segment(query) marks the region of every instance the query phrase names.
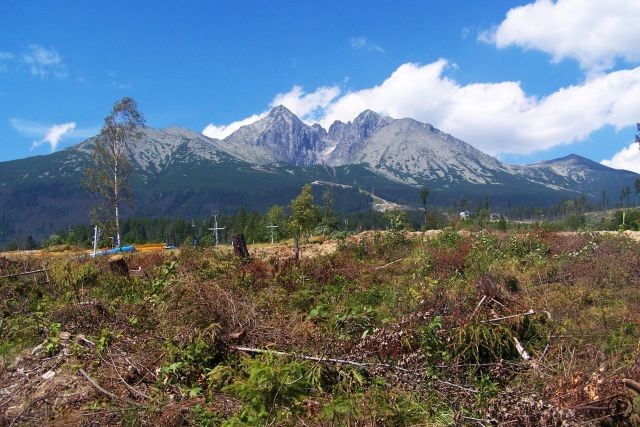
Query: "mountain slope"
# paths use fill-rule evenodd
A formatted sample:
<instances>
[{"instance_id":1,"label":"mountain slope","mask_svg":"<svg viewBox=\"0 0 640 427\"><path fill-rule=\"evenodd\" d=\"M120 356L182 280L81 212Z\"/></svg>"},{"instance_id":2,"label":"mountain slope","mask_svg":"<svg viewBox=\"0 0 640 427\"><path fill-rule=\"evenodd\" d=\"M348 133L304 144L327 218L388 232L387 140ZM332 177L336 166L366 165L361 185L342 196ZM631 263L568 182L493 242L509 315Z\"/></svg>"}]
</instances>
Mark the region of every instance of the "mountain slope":
<instances>
[{"instance_id":1,"label":"mountain slope","mask_svg":"<svg viewBox=\"0 0 640 427\"><path fill-rule=\"evenodd\" d=\"M358 158L364 149L367 138L393 121L391 117L384 117L370 110L366 110L355 118L353 122L344 123L340 121L335 121L329 128L327 136L329 140L329 150L324 154L330 164L349 164L358 163Z\"/></svg>"},{"instance_id":2,"label":"mountain slope","mask_svg":"<svg viewBox=\"0 0 640 427\"><path fill-rule=\"evenodd\" d=\"M274 165L258 166L239 159L217 148L216 141L187 130L174 128L161 130L147 128L139 139L131 142L129 155L133 169L131 180L133 196L131 206L123 206L123 216L140 215L159 217L200 216L214 212L233 213L243 206L249 209L265 210L274 204L287 205L299 192L303 185L318 180L350 184L361 182L366 185L389 189L391 194L401 194L411 189L405 185L390 181L360 166L333 168L317 165L302 167L286 165ZM95 139L91 138L78 145L46 156L38 156L0 163L0 248L18 236L32 235L37 241L61 228L89 222L89 212L95 201L82 186L83 170L90 165L90 151ZM336 207L344 211L367 210L372 204L371 197L355 188L335 188Z\"/></svg>"},{"instance_id":3,"label":"mountain slope","mask_svg":"<svg viewBox=\"0 0 640 427\"><path fill-rule=\"evenodd\" d=\"M426 184L435 189L465 188L469 185L506 186L510 189L487 189L472 186L463 193L483 192L518 195L514 188L530 191L540 186L574 195L583 193L595 198L602 191L620 191L616 186L628 185L635 175L625 171L620 171L583 159L578 162L576 156L526 166L508 165L462 141L427 124L408 118L396 119L366 110L348 123L336 121L326 131L318 125L309 126L284 107L278 105L264 118L241 128L225 139L216 143L221 150L251 163L264 165L278 163L298 165L325 164L335 166L360 164L389 179L413 186Z\"/></svg>"},{"instance_id":4,"label":"mountain slope","mask_svg":"<svg viewBox=\"0 0 640 427\"><path fill-rule=\"evenodd\" d=\"M525 205L541 207L552 205L563 199L585 194L593 200L601 200L604 192L614 202L623 187L634 187L638 174L612 169L576 155L525 166L509 165L476 149L467 143L426 124L410 119L394 119L369 111L363 112L350 123L334 122L327 132L318 125L309 126L284 107L276 107L264 118L241 128L223 140L213 139L182 128L144 129L140 137L130 142L129 157L133 167L132 185L134 205L124 209L124 215L173 216L191 216L207 214L212 211L233 212L242 207L264 210L274 204L287 205L305 183L317 182L317 192L322 186L334 188L337 209L344 211L367 210L378 197L393 205L418 205L417 187L427 185L431 191L429 202L433 205L452 205L464 200L471 203L487 199L493 207ZM56 153L0 163L0 246L17 236L32 235L38 239L60 228L89 220L88 212L94 201L81 185L84 169L89 166L95 137Z\"/></svg>"},{"instance_id":5,"label":"mountain slope","mask_svg":"<svg viewBox=\"0 0 640 427\"><path fill-rule=\"evenodd\" d=\"M313 165L320 162L321 154L326 147L326 131L319 126L309 126L303 122L289 110L281 105L272 109L267 116L249 125L244 126L219 143L220 148L241 159L255 164L284 163L299 166Z\"/></svg>"},{"instance_id":6,"label":"mountain slope","mask_svg":"<svg viewBox=\"0 0 640 427\"><path fill-rule=\"evenodd\" d=\"M498 174L508 173L508 169L494 158L483 153L469 145L428 125L409 119L400 119L392 121L374 132L360 144L360 150L349 158L351 163L366 163L376 171L393 179L412 184L425 183L429 181L440 181L444 184L466 182L480 184L499 183Z\"/></svg>"},{"instance_id":7,"label":"mountain slope","mask_svg":"<svg viewBox=\"0 0 640 427\"><path fill-rule=\"evenodd\" d=\"M631 187L640 175L630 171L614 169L578 155L573 154L564 157L523 166L510 166L512 171L534 182L539 183L553 189L565 189L596 198L602 197L602 191L607 191L612 197L616 198L622 188L627 186Z\"/></svg>"}]
</instances>

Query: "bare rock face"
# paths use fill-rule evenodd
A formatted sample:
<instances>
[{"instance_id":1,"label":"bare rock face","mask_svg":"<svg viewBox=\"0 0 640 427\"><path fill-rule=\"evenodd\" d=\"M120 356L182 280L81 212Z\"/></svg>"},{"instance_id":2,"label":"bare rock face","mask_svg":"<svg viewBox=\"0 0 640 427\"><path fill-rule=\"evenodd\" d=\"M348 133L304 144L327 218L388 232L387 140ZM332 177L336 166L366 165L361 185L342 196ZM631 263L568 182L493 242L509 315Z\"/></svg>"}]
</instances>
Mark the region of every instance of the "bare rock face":
<instances>
[{"instance_id":1,"label":"bare rock face","mask_svg":"<svg viewBox=\"0 0 640 427\"><path fill-rule=\"evenodd\" d=\"M328 138L335 143L335 149L330 153L328 161L331 164L337 165L354 163L361 151L366 148L366 140L374 133L391 123L393 119L389 117L384 117L370 110L366 110L357 116L353 122L344 123L340 121L336 121L329 127Z\"/></svg>"},{"instance_id":2,"label":"bare rock face","mask_svg":"<svg viewBox=\"0 0 640 427\"><path fill-rule=\"evenodd\" d=\"M284 106L277 106L272 109L267 116L249 125L244 126L226 138L223 143L226 150L244 160L255 164L284 163L299 166L313 165L321 162L322 153L326 147L327 132L319 125L310 126L306 124Z\"/></svg>"},{"instance_id":3,"label":"bare rock face","mask_svg":"<svg viewBox=\"0 0 640 427\"><path fill-rule=\"evenodd\" d=\"M325 137L327 133L319 126L309 127L290 111L281 105L271 111L265 120L269 121L268 125L255 141L255 145L269 148L273 154L276 161L300 166L304 166L318 163L320 154L324 149L326 145Z\"/></svg>"}]
</instances>

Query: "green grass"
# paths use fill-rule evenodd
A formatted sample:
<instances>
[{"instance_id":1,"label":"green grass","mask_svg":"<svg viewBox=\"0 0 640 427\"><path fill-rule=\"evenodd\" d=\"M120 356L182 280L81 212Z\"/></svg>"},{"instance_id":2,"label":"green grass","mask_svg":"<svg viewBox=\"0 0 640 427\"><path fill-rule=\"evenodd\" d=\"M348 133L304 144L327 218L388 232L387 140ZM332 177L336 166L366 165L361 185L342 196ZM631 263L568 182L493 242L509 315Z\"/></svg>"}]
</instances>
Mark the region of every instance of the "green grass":
<instances>
[{"instance_id":1,"label":"green grass","mask_svg":"<svg viewBox=\"0 0 640 427\"><path fill-rule=\"evenodd\" d=\"M640 263L640 244L621 237L592 234L561 235L539 230L525 234L484 232L462 235L450 229L431 239L409 238L401 233L364 233L358 241L342 241L335 253L295 262L280 259L240 261L208 249L186 248L178 255L136 254L126 257L131 268L142 267L142 275L130 278L113 276L104 259L78 261L50 255L41 260L50 271L51 282L26 279L2 281L0 350L5 366L23 363L14 359L42 342L49 357L63 354L66 344L59 339L59 331L85 335L96 347L78 347L61 359L66 366L82 366L106 388L131 400L108 358L124 354L140 372L133 372L130 385L149 397L138 411L123 411L101 423L172 424L180 417L190 425L417 425L460 425L466 417L543 425L552 417L578 423L602 415L587 411L572 415L559 411L594 399L580 390L591 389L600 397L622 392L620 379L634 376L632 368L640 344L638 270ZM237 345L287 353L246 354L233 349ZM298 355L333 358L354 362L350 364L304 359ZM524 361L516 343L521 343L534 362ZM68 408L47 416L60 417L75 410ZM506 406L515 408L508 416L495 409ZM46 417L35 410L32 417Z\"/></svg>"}]
</instances>

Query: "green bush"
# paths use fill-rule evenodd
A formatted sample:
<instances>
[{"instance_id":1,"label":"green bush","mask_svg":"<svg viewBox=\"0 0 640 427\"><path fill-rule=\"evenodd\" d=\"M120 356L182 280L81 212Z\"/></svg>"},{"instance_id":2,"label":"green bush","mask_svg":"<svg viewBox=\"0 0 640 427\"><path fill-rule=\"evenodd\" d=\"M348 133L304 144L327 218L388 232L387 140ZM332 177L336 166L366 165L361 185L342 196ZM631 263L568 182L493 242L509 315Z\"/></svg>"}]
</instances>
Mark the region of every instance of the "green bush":
<instances>
[{"instance_id":1,"label":"green bush","mask_svg":"<svg viewBox=\"0 0 640 427\"><path fill-rule=\"evenodd\" d=\"M240 413L224 423L225 426L252 426L287 420L293 414L300 413L305 409L303 403L307 397L314 393L321 391L322 371L317 365L315 369L308 363L295 360L284 360L272 354L266 354L253 359L248 357L242 362L246 373L244 378L237 380L222 389L233 394L243 401L244 405Z\"/></svg>"}]
</instances>

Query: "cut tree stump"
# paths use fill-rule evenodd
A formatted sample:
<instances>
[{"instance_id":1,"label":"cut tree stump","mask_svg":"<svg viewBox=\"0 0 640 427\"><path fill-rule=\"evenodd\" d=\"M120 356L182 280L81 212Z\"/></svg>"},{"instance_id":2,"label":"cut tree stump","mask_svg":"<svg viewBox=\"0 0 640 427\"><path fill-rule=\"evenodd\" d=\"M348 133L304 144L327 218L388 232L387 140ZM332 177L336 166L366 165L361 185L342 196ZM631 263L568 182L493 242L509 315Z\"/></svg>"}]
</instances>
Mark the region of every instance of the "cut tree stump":
<instances>
[{"instance_id":1,"label":"cut tree stump","mask_svg":"<svg viewBox=\"0 0 640 427\"><path fill-rule=\"evenodd\" d=\"M232 237L232 246L234 255L238 257L243 259L247 259L250 257L248 251L244 234L240 233L241 234L234 234Z\"/></svg>"},{"instance_id":2,"label":"cut tree stump","mask_svg":"<svg viewBox=\"0 0 640 427\"><path fill-rule=\"evenodd\" d=\"M125 260L122 255L114 255L108 260L109 264L110 271L115 274L122 276L129 277L129 269Z\"/></svg>"}]
</instances>

